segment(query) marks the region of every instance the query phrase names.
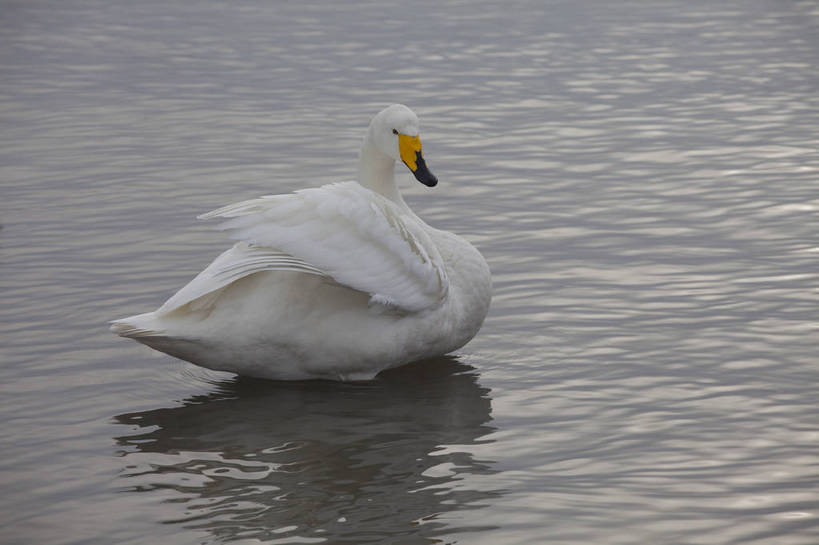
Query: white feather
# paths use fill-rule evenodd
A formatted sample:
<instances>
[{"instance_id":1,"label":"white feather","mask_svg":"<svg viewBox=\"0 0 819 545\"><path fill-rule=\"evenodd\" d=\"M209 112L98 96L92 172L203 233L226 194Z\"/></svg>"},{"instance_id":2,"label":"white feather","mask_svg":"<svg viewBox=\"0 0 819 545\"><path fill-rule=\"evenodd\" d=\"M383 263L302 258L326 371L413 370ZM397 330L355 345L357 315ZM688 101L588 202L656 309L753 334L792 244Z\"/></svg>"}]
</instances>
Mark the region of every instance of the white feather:
<instances>
[{"instance_id":1,"label":"white feather","mask_svg":"<svg viewBox=\"0 0 819 545\"><path fill-rule=\"evenodd\" d=\"M448 280L445 267L437 248L424 229L425 225L416 216L408 214L394 203L355 182L343 182L299 191L288 195L267 196L230 205L202 215L199 219L229 218L217 227L229 231L233 238L250 243L252 248L274 248L299 260L300 266L310 268L314 274L326 274L339 284L370 294L374 303L385 303L408 312L417 312L439 305L448 292ZM255 261L241 255L243 265L240 269L242 273L253 274ZM226 261L217 267L220 275L235 267ZM275 270L263 258L257 270Z\"/></svg>"},{"instance_id":2,"label":"white feather","mask_svg":"<svg viewBox=\"0 0 819 545\"><path fill-rule=\"evenodd\" d=\"M258 272L267 271L292 271L323 276L323 272L307 263L283 252L263 247L255 246L242 241L223 253L189 283L167 301L156 311L157 315L167 314L187 304L196 306L191 310L205 310L215 303L217 292L228 285L242 278Z\"/></svg>"}]
</instances>

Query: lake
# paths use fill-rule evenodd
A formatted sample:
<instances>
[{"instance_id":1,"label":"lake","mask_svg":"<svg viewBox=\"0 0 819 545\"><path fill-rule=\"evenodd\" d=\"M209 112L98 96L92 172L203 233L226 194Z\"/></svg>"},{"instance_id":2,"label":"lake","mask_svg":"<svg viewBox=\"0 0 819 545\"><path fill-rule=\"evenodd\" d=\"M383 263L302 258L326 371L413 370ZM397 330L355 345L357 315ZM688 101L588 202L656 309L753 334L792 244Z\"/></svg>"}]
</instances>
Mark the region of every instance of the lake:
<instances>
[{"instance_id":1,"label":"lake","mask_svg":"<svg viewBox=\"0 0 819 545\"><path fill-rule=\"evenodd\" d=\"M543 544L743 544L812 545L819 542L819 38L819 9L813 1L628 1L276 2L37 0L4 2L0 18L0 414L2 433L0 535L4 544ZM483 329L473 341L451 356L399 368L367 383L267 382L207 371L110 334L108 320L155 309L231 243L195 216L231 202L354 178L360 141L371 116L394 101L410 105L420 116L425 158L441 182L430 190L399 170L406 201L428 224L463 235L481 250L493 270L494 300Z\"/></svg>"}]
</instances>

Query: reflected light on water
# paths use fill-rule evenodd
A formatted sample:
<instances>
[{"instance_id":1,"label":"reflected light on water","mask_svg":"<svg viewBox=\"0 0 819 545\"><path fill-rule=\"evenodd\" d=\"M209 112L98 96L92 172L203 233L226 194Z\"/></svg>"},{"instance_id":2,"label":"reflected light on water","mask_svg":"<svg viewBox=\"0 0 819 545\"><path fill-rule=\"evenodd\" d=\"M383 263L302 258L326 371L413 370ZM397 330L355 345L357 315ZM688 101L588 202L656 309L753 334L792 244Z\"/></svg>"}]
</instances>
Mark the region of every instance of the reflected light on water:
<instances>
[{"instance_id":1,"label":"reflected light on water","mask_svg":"<svg viewBox=\"0 0 819 545\"><path fill-rule=\"evenodd\" d=\"M815 490L819 447L817 375L819 104L817 3L752 0L642 2L490 0L342 2L195 2L64 0L4 2L0 26L0 408L4 442L0 468L0 526L8 543L91 544L293 543L320 539L330 543L617 544L650 543L816 545L819 511ZM480 248L492 268L496 296L482 331L454 357L388 373L372 384L265 384L204 371L110 335L107 320L156 308L230 244L194 217L229 202L350 179L369 117L392 102L406 103L420 115L426 161L441 181L434 191L398 174L408 204L430 225L460 234Z\"/></svg>"}]
</instances>

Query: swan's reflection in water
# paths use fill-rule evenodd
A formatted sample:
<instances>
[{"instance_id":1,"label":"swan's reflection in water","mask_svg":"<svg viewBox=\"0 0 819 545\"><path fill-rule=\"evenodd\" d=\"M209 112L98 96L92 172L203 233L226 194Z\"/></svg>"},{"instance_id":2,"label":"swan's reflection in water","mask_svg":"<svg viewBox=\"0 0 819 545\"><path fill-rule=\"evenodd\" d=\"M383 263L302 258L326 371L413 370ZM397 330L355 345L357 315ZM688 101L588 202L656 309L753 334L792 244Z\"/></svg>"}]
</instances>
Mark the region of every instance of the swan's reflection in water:
<instances>
[{"instance_id":1,"label":"swan's reflection in water","mask_svg":"<svg viewBox=\"0 0 819 545\"><path fill-rule=\"evenodd\" d=\"M489 390L478 385L475 369L452 358L438 358L385 373L372 383L342 384L323 382L281 383L240 379L223 384L218 392L187 400L183 406L117 416L117 422L134 427L131 433L117 438L126 464L122 474L128 491L152 491L165 497L166 521L208 530L221 539L248 538L306 542L361 543L374 542L419 543L433 537L443 524L439 517L447 512L478 506L499 492L480 490L469 483L492 471L491 462L473 459L469 446L491 431Z\"/></svg>"}]
</instances>

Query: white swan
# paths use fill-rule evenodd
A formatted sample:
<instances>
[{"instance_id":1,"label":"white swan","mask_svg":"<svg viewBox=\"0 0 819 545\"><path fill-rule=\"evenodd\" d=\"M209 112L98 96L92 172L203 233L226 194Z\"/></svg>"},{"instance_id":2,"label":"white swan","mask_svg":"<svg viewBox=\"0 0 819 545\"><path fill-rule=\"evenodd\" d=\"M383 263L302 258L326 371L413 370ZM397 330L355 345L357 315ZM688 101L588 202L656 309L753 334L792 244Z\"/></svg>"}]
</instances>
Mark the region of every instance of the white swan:
<instances>
[{"instance_id":1,"label":"white swan","mask_svg":"<svg viewBox=\"0 0 819 545\"><path fill-rule=\"evenodd\" d=\"M404 105L391 105L373 118L362 143L358 182L345 182L237 203L205 214L199 218L228 218L219 226L240 241L218 258L156 311L113 321L111 331L206 368L265 378L293 380L301 379L368 380L384 369L457 350L477 333L487 313L491 297L491 279L487 262L470 243L451 233L432 228L415 215L405 203L394 181L394 163L399 160L406 164L418 180L430 187L438 183L422 158L417 116Z\"/></svg>"}]
</instances>

